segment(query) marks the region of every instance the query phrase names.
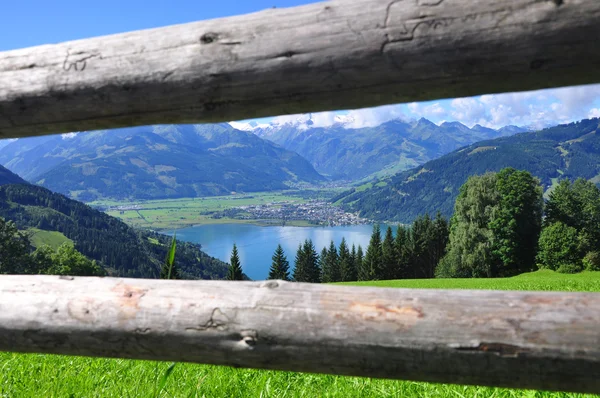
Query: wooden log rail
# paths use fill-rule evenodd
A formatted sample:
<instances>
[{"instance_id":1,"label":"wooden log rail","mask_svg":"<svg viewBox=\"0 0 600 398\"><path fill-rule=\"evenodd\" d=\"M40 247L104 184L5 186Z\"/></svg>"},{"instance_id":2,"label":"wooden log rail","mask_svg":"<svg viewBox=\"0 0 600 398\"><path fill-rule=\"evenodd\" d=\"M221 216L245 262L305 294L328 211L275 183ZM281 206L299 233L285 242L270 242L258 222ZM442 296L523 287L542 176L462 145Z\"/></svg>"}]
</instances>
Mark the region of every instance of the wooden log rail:
<instances>
[{"instance_id":1,"label":"wooden log rail","mask_svg":"<svg viewBox=\"0 0 600 398\"><path fill-rule=\"evenodd\" d=\"M272 9L252 14L10 51L0 53L0 138L166 123L189 123L226 121L294 113L354 108L404 102L595 83L600 81L600 0L334 0L288 9Z\"/></svg>"},{"instance_id":2,"label":"wooden log rail","mask_svg":"<svg viewBox=\"0 0 600 398\"><path fill-rule=\"evenodd\" d=\"M530 292L375 288L296 283L277 281L256 282L188 281L42 276L1 276L0 281L0 350L9 351L179 361L257 368L425 381L582 392L600 393L600 294L586 293Z\"/></svg>"}]
</instances>

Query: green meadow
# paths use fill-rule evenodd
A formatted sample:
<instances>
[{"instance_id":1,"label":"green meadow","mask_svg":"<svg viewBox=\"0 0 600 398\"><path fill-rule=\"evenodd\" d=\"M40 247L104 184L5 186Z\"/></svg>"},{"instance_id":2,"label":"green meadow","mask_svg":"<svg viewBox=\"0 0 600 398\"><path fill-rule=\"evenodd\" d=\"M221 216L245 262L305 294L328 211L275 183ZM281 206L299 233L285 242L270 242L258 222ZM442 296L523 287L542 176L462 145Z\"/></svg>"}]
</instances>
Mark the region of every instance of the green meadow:
<instances>
[{"instance_id":1,"label":"green meadow","mask_svg":"<svg viewBox=\"0 0 600 398\"><path fill-rule=\"evenodd\" d=\"M457 398L486 397L592 397L593 395L559 393L401 381L255 370L180 363L176 364L144 361L28 354L2 353L0 357L0 397L278 397L453 397ZM486 289L519 290L576 291L600 292L600 272L585 272L574 275L559 274L551 271L540 271L511 278L497 279L463 279L403 280L357 283L351 284L407 288Z\"/></svg>"},{"instance_id":2,"label":"green meadow","mask_svg":"<svg viewBox=\"0 0 600 398\"><path fill-rule=\"evenodd\" d=\"M306 199L296 195L284 192L264 192L242 195L233 195L213 197L187 198L129 202L99 201L87 203L94 206L139 206L139 209L131 210L116 210L106 211L109 215L119 218L130 225L135 227L159 230L174 229L195 225L227 223L249 223L263 225L282 224L277 220L241 220L230 218L212 218L213 213L241 206L265 204L276 202L283 202L304 203ZM288 221L288 225L307 226L306 222L297 222L291 225Z\"/></svg>"}]
</instances>

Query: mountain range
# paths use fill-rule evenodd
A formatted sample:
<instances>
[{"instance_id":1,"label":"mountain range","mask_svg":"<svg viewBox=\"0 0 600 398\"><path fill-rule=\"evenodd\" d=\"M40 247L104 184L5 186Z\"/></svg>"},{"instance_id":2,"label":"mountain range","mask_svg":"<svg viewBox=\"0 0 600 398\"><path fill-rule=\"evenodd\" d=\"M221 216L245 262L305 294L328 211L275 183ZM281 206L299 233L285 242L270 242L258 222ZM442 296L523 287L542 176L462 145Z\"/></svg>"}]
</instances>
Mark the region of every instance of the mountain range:
<instances>
[{"instance_id":1,"label":"mountain range","mask_svg":"<svg viewBox=\"0 0 600 398\"><path fill-rule=\"evenodd\" d=\"M353 120L339 116L333 125L326 127L316 127L310 115L304 115L293 121L258 125L252 124L232 123L235 127L252 132L306 158L318 172L334 180L359 180L376 173L380 176L412 168L464 146L478 141L500 137L526 131L527 129L515 126L507 126L497 130L477 125L470 128L459 122L445 122L438 125L424 118L417 120L407 121L400 119L392 120L373 127L354 128Z\"/></svg>"},{"instance_id":2,"label":"mountain range","mask_svg":"<svg viewBox=\"0 0 600 398\"><path fill-rule=\"evenodd\" d=\"M226 124L208 124L204 125L167 125L140 127L72 134L24 138L10 142L0 149L0 163L29 181L80 200L91 201L99 198L128 199L143 199L205 196L228 194L234 191L245 192L279 190L303 184L312 184L324 181L324 177L317 173L307 160L295 153L248 132L237 130Z\"/></svg>"},{"instance_id":3,"label":"mountain range","mask_svg":"<svg viewBox=\"0 0 600 398\"><path fill-rule=\"evenodd\" d=\"M600 185L600 119L596 118L557 126L534 132L521 133L511 136L478 142L426 163L413 169L398 173L391 177L374 181L358 189L354 188L337 196L334 201L351 211L359 212L361 216L377 220L396 221L409 224L419 215L426 213L435 214L438 210L447 216L451 215L456 197L462 184L472 175L478 175L490 171L498 171L505 167L526 170L539 178L547 194L563 178L575 179L581 177Z\"/></svg>"}]
</instances>

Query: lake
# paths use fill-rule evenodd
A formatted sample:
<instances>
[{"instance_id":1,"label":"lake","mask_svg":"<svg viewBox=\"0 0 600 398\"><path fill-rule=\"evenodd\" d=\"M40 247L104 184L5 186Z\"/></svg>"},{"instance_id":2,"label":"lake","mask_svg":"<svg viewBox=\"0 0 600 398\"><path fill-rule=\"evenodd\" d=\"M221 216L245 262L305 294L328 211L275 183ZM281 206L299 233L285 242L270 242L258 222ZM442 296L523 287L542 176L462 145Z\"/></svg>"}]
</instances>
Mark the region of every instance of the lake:
<instances>
[{"instance_id":1,"label":"lake","mask_svg":"<svg viewBox=\"0 0 600 398\"><path fill-rule=\"evenodd\" d=\"M225 262L229 262L233 243L237 245L243 270L251 279L258 280L266 279L272 262L271 258L279 242L282 246L290 265L290 275L294 265L294 260L298 246L306 239L311 239L318 253L333 240L338 247L344 236L350 249L353 244L362 246L365 253L372 231L372 225L364 225L325 227L262 226L243 224L214 224L198 226L177 230L177 238L182 240L201 244L204 252ZM382 236L384 233L386 226L382 226Z\"/></svg>"}]
</instances>

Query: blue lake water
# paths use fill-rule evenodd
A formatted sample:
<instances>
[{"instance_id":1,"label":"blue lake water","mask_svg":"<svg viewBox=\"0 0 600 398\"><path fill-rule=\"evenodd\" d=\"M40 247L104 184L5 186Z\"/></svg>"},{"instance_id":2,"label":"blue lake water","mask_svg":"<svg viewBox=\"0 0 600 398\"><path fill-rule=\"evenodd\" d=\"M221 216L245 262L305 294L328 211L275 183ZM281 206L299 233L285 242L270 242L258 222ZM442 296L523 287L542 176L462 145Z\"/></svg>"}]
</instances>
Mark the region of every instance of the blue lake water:
<instances>
[{"instance_id":1,"label":"blue lake water","mask_svg":"<svg viewBox=\"0 0 600 398\"><path fill-rule=\"evenodd\" d=\"M177 238L182 240L201 244L204 252L225 262L229 262L233 243L237 245L243 270L251 279L258 280L266 279L271 263L271 258L278 244L282 245L290 265L290 273L293 268L295 255L299 244L310 238L319 253L324 246L329 246L332 239L338 247L344 236L350 249L352 244L361 245L365 252L368 245L372 231L372 225L365 225L326 227L261 226L242 224L216 224L198 226L177 230ZM384 230L382 225L382 235Z\"/></svg>"}]
</instances>

